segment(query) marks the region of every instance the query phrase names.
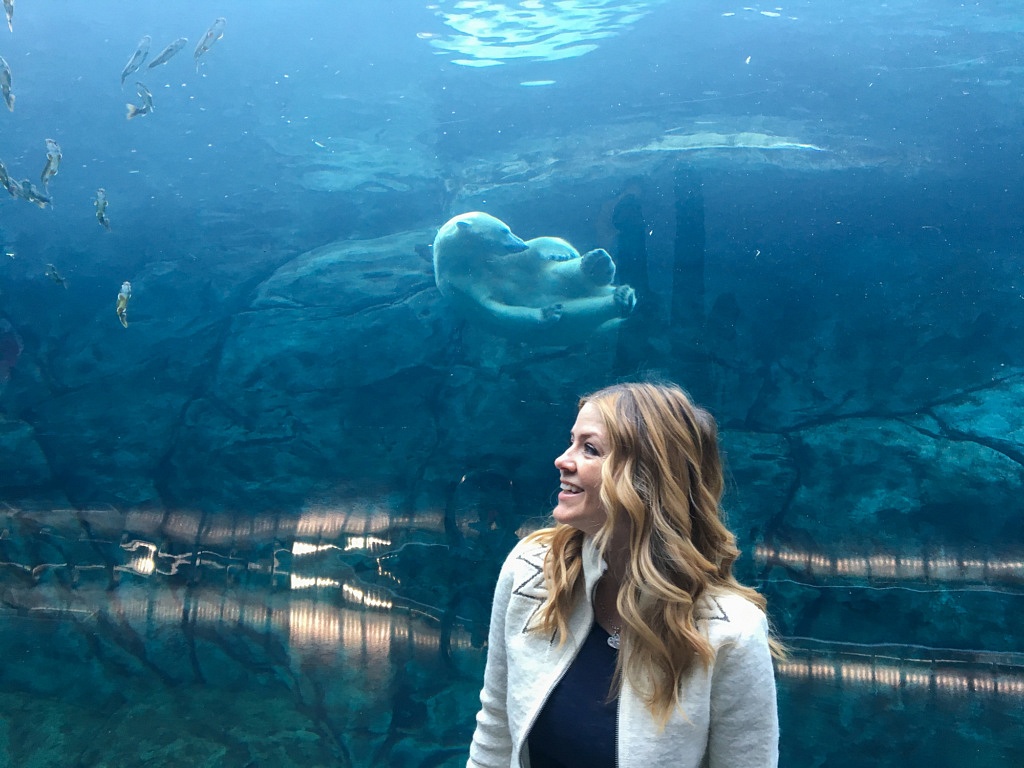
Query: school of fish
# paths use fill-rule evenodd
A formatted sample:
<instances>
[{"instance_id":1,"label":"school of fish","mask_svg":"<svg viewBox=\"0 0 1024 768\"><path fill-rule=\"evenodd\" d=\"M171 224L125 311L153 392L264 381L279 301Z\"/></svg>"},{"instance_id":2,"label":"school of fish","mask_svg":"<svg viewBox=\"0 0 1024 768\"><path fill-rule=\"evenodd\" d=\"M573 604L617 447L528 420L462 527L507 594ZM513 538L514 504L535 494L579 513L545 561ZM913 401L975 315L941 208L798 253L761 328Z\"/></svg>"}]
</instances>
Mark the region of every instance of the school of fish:
<instances>
[{"instance_id":1,"label":"school of fish","mask_svg":"<svg viewBox=\"0 0 1024 768\"><path fill-rule=\"evenodd\" d=\"M49 182L58 174L63 155L60 145L54 139L46 138L46 158L40 178L42 190L26 178L18 182L11 177L4 163L0 159L0 185L11 197L33 203L42 209L52 204L52 199L49 194ZM197 74L203 57L224 34L226 19L220 16L210 26L195 49L193 56ZM122 89L128 77L139 71L148 56L152 40L151 35L143 35L121 73L120 80ZM141 104L127 104L127 120L147 115L154 111L152 94L145 84L137 81L136 90ZM12 70L7 61L0 55L0 93L9 111L13 112L15 104ZM180 37L167 45L148 63L147 70L165 64L187 45L189 39ZM123 281L116 300L116 314L122 326L127 329L127 306L132 294L130 281ZM108 205L105 189L101 187L96 192L93 202L97 221L106 231L111 231L111 224L106 212ZM67 290L69 280L50 262L45 268L44 275ZM14 0L2 0L9 31L13 33Z\"/></svg>"}]
</instances>

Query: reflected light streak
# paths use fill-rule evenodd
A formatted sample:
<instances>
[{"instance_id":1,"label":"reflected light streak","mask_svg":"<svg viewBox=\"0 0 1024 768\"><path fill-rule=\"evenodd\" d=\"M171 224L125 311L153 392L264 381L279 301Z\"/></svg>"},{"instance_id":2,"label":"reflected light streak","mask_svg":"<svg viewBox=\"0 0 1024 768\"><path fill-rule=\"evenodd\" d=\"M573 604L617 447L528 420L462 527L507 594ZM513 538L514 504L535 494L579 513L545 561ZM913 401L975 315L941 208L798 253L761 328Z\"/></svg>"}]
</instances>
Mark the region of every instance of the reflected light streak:
<instances>
[{"instance_id":1,"label":"reflected light streak","mask_svg":"<svg viewBox=\"0 0 1024 768\"><path fill-rule=\"evenodd\" d=\"M87 539L116 545L118 536L122 536L121 547L130 552L142 545L156 551L157 547L150 541L173 542L175 546L218 548L228 545L233 549L255 550L262 546L278 547L281 541L296 557L333 548L341 551L364 550L374 553L395 546L395 537L401 538L415 531L445 534L445 515L441 510L425 510L399 515L385 502L355 500L342 507L309 509L295 517L277 514L201 513L187 510L131 510L123 514L114 509L36 509L22 511L0 501L0 515L6 515L8 524L0 530L18 530L18 535L55 536L70 542ZM90 526L83 536L83 521ZM322 540L336 544L319 544Z\"/></svg>"},{"instance_id":2,"label":"reflected light streak","mask_svg":"<svg viewBox=\"0 0 1024 768\"><path fill-rule=\"evenodd\" d=\"M837 683L846 686L917 690L921 692L955 695L976 694L980 695L1024 697L1024 667L1000 668L996 664L961 663L973 668L969 671L956 669L950 661L928 661L870 657L854 661L835 656L810 654L806 658L775 662L776 673L779 678Z\"/></svg>"},{"instance_id":3,"label":"reflected light streak","mask_svg":"<svg viewBox=\"0 0 1024 768\"><path fill-rule=\"evenodd\" d=\"M348 551L355 549L363 549L373 551L386 547L391 546L391 540L380 538L372 536L361 536L349 537L344 549Z\"/></svg>"},{"instance_id":4,"label":"reflected light streak","mask_svg":"<svg viewBox=\"0 0 1024 768\"><path fill-rule=\"evenodd\" d=\"M136 573L145 576L150 576L155 570L155 562L151 556L143 556L134 558L129 561L128 567Z\"/></svg>"},{"instance_id":5,"label":"reflected light streak","mask_svg":"<svg viewBox=\"0 0 1024 768\"><path fill-rule=\"evenodd\" d=\"M331 550L339 550L340 548L335 545L329 544L313 544L296 540L293 542L291 552L293 556L301 556Z\"/></svg>"},{"instance_id":6,"label":"reflected light streak","mask_svg":"<svg viewBox=\"0 0 1024 768\"><path fill-rule=\"evenodd\" d=\"M366 615L355 612L345 612L343 621L344 633L347 647L358 647L371 656L383 659L389 656L392 634L390 622L366 620Z\"/></svg>"},{"instance_id":7,"label":"reflected light streak","mask_svg":"<svg viewBox=\"0 0 1024 768\"><path fill-rule=\"evenodd\" d=\"M832 556L818 552L804 551L788 548L759 545L754 548L754 559L761 566L778 565L815 576L832 576L890 581L919 581L993 583L1024 583L1024 557L998 558L956 557L943 554L930 556L882 554L858 556Z\"/></svg>"},{"instance_id":8,"label":"reflected light streak","mask_svg":"<svg viewBox=\"0 0 1024 768\"><path fill-rule=\"evenodd\" d=\"M182 511L176 511L168 514L163 523L165 528L179 537L189 540L194 540L198 535L200 528L200 516L196 514Z\"/></svg>"},{"instance_id":9,"label":"reflected light streak","mask_svg":"<svg viewBox=\"0 0 1024 768\"><path fill-rule=\"evenodd\" d=\"M80 621L90 619L99 614L116 617L122 632L127 621L140 636L146 634L144 627L183 627L186 623L203 625L231 633L233 627L244 626L261 634L278 634L297 650L353 650L383 665L389 663L392 642L427 652L439 652L442 646L441 622L418 612L393 606L387 610L367 611L362 607L349 607L307 598L289 597L289 593L239 594L205 591L182 594L166 591L154 592L145 588L120 588L113 593L98 589L75 590L75 603L70 605L59 599L52 604L34 605L31 610ZM448 649L471 652L483 650L473 646L470 632L461 624L453 624L446 640ZM375 598L364 596L370 605ZM26 594L38 594L36 590L27 590Z\"/></svg>"},{"instance_id":10,"label":"reflected light streak","mask_svg":"<svg viewBox=\"0 0 1024 768\"><path fill-rule=\"evenodd\" d=\"M356 500L335 507L318 507L304 510L294 524L294 535L309 538L333 538L344 534L356 536L385 532L396 528L404 530L418 529L444 532L444 511L433 510L419 511L411 515L397 514L387 503L362 500Z\"/></svg>"},{"instance_id":11,"label":"reflected light streak","mask_svg":"<svg viewBox=\"0 0 1024 768\"><path fill-rule=\"evenodd\" d=\"M155 574L164 575L176 575L181 568L201 568L205 566L224 571L233 567L242 568L249 568L250 564L238 557L234 557L210 550L200 550L175 554L161 550L153 543L140 540L133 540L121 543L121 548L128 552L135 552L143 548L148 554L129 559L127 565L115 565L114 570L123 572L127 571L146 576ZM166 570L159 568L160 564L166 565ZM258 570L258 564L252 564Z\"/></svg>"},{"instance_id":12,"label":"reflected light streak","mask_svg":"<svg viewBox=\"0 0 1024 768\"><path fill-rule=\"evenodd\" d=\"M342 620L338 611L330 606L304 601L294 601L289 608L288 619L289 635L301 644L314 644L322 646L337 646L343 644Z\"/></svg>"},{"instance_id":13,"label":"reflected light streak","mask_svg":"<svg viewBox=\"0 0 1024 768\"><path fill-rule=\"evenodd\" d=\"M58 539L56 546L71 550L88 541L97 562L84 558L52 563L0 563L32 575L37 581L49 571L66 570L73 575L74 588L66 591L57 580L8 591L7 608L46 612L50 618L76 620L103 615L117 618L115 631L132 631L147 639L156 628L202 624L215 631L243 626L268 635L276 635L297 648L314 648L319 652L336 647L355 648L367 658L395 642L417 651L481 650L473 645L471 632L459 617L442 617L440 609L398 598L386 589L366 588L352 578L352 565L339 556L321 554L370 551L376 556L378 573L389 573L374 550L389 548L411 530L444 529L443 512L396 515L384 505L356 504L345 510L317 510L298 519L274 515L211 515L186 511L133 510L123 515L115 510L90 510L86 536L74 510L35 510L25 513L9 507L10 528L26 541ZM187 588L169 587L159 578L181 573L186 577ZM85 570L98 572L95 581L79 578ZM295 530L302 530L305 541L294 541ZM110 581L110 570L127 578ZM324 533L340 533L330 544ZM307 574L294 572L301 561ZM223 591L209 588L218 583Z\"/></svg>"},{"instance_id":14,"label":"reflected light streak","mask_svg":"<svg viewBox=\"0 0 1024 768\"><path fill-rule=\"evenodd\" d=\"M343 594L348 602L354 603L368 607L389 610L393 607L392 601L368 593L362 589L345 583L342 587Z\"/></svg>"},{"instance_id":15,"label":"reflected light streak","mask_svg":"<svg viewBox=\"0 0 1024 768\"><path fill-rule=\"evenodd\" d=\"M342 585L338 580L324 577L304 577L297 574L290 574L290 588L294 590L325 587L328 588L338 588Z\"/></svg>"}]
</instances>

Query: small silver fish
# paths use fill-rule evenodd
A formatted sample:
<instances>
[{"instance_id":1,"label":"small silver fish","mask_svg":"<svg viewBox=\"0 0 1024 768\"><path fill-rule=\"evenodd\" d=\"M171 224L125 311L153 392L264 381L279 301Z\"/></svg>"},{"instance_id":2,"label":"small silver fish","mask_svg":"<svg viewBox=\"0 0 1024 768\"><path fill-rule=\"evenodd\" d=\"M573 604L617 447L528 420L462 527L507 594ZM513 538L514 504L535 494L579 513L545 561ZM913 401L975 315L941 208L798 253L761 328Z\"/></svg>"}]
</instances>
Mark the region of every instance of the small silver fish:
<instances>
[{"instance_id":1,"label":"small silver fish","mask_svg":"<svg viewBox=\"0 0 1024 768\"><path fill-rule=\"evenodd\" d=\"M140 107L130 103L126 105L127 109L127 119L132 119L139 116L144 116L154 111L152 95L146 86L142 82L137 82L137 92L143 103Z\"/></svg>"},{"instance_id":2,"label":"small silver fish","mask_svg":"<svg viewBox=\"0 0 1024 768\"><path fill-rule=\"evenodd\" d=\"M51 198L37 188L27 179L23 179L18 186L16 192L16 196L22 199L35 204L40 208L44 208L52 202Z\"/></svg>"},{"instance_id":3,"label":"small silver fish","mask_svg":"<svg viewBox=\"0 0 1024 768\"><path fill-rule=\"evenodd\" d=\"M54 140L49 138L45 140L47 148L47 160L41 175L41 181L45 189L48 185L49 180L58 173L62 155L61 149L58 143Z\"/></svg>"},{"instance_id":4,"label":"small silver fish","mask_svg":"<svg viewBox=\"0 0 1024 768\"><path fill-rule=\"evenodd\" d=\"M140 40L136 50L132 55L121 74L121 85L123 86L127 77L139 69L148 54L150 46L151 40L150 36L146 35Z\"/></svg>"},{"instance_id":5,"label":"small silver fish","mask_svg":"<svg viewBox=\"0 0 1024 768\"><path fill-rule=\"evenodd\" d=\"M128 327L126 312L127 312L127 306L132 294L131 289L131 285L129 281L124 281L118 294L116 305L116 313L124 329Z\"/></svg>"},{"instance_id":6,"label":"small silver fish","mask_svg":"<svg viewBox=\"0 0 1024 768\"><path fill-rule=\"evenodd\" d=\"M54 265L51 263L46 265L44 275L56 283L62 285L66 290L68 286L68 282L66 278L60 274Z\"/></svg>"},{"instance_id":7,"label":"small silver fish","mask_svg":"<svg viewBox=\"0 0 1024 768\"><path fill-rule=\"evenodd\" d=\"M148 64L148 68L151 69L165 63L182 49L188 42L187 38L181 37L168 45Z\"/></svg>"},{"instance_id":8,"label":"small silver fish","mask_svg":"<svg viewBox=\"0 0 1024 768\"><path fill-rule=\"evenodd\" d=\"M214 43L223 37L226 19L221 17L216 19L200 41L195 50L194 57L197 73L199 70L200 58L204 54L211 48Z\"/></svg>"},{"instance_id":9,"label":"small silver fish","mask_svg":"<svg viewBox=\"0 0 1024 768\"><path fill-rule=\"evenodd\" d=\"M7 62L0 55L0 91L9 110L13 112L15 100L15 96L12 92L12 77L10 68Z\"/></svg>"},{"instance_id":10,"label":"small silver fish","mask_svg":"<svg viewBox=\"0 0 1024 768\"><path fill-rule=\"evenodd\" d=\"M107 231L111 230L110 222L105 212L108 204L104 188L99 188L96 193L94 204L96 208L96 217L98 221Z\"/></svg>"},{"instance_id":11,"label":"small silver fish","mask_svg":"<svg viewBox=\"0 0 1024 768\"><path fill-rule=\"evenodd\" d=\"M3 4L5 11L8 25L11 32L13 32L14 0L3 0Z\"/></svg>"}]
</instances>

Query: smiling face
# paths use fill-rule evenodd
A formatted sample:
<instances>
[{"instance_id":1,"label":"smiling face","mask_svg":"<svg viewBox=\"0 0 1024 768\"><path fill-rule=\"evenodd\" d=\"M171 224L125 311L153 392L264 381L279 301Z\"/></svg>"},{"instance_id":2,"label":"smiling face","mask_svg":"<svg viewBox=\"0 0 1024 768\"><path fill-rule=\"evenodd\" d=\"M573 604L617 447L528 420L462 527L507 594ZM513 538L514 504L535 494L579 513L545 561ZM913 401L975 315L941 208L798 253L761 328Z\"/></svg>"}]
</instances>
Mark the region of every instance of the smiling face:
<instances>
[{"instance_id":1,"label":"smiling face","mask_svg":"<svg viewBox=\"0 0 1024 768\"><path fill-rule=\"evenodd\" d=\"M586 402L579 411L571 433L569 447L554 462L560 476L561 488L553 515L557 522L570 525L588 534L595 534L604 523L607 513L600 499L601 470L610 446L604 422L596 406Z\"/></svg>"}]
</instances>

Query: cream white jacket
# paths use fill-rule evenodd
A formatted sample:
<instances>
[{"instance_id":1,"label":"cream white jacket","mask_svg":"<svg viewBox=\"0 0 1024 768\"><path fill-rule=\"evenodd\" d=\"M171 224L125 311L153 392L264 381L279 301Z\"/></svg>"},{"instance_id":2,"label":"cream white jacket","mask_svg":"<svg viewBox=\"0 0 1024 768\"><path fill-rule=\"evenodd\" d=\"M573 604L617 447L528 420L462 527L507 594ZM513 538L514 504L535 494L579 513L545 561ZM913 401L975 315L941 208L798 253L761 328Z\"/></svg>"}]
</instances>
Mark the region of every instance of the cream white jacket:
<instances>
[{"instance_id":1,"label":"cream white jacket","mask_svg":"<svg viewBox=\"0 0 1024 768\"><path fill-rule=\"evenodd\" d=\"M778 725L775 683L768 641L768 627L764 613L743 597L727 593L707 597L698 609L697 624L710 640L717 656L709 670L699 666L681 685L680 705L662 732L628 681L620 692L616 740L618 768L776 768L778 761ZM546 595L542 570L546 546L521 542L513 549L501 569L492 609L487 660L476 729L471 743L468 768L529 768L528 732L549 694L575 657L593 624L592 592L605 566L589 536L582 551L587 600L580 599L569 619L570 634L564 644L540 632L526 630Z\"/></svg>"}]
</instances>

